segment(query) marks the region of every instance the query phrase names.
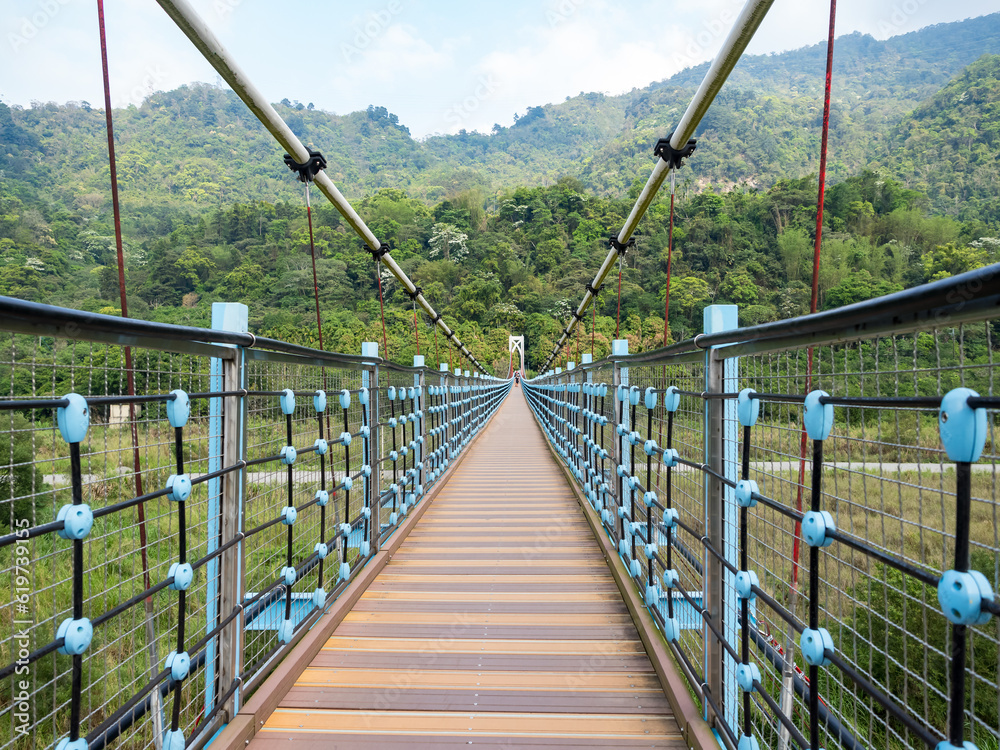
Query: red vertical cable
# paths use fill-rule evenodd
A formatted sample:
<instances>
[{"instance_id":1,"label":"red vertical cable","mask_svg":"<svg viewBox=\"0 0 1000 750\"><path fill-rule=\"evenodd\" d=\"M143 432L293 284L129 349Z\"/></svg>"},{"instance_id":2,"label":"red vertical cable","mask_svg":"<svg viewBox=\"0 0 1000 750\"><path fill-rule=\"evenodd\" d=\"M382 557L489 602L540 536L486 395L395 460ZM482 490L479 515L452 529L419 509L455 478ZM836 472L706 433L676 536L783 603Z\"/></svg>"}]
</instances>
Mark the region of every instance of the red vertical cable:
<instances>
[{"instance_id":1,"label":"red vertical cable","mask_svg":"<svg viewBox=\"0 0 1000 750\"><path fill-rule=\"evenodd\" d=\"M435 356L436 360L434 364L435 368L439 367L440 362L440 358L438 344L438 327L436 323L434 325Z\"/></svg>"},{"instance_id":2,"label":"red vertical cable","mask_svg":"<svg viewBox=\"0 0 1000 750\"><path fill-rule=\"evenodd\" d=\"M619 339L620 323L621 301L622 262L622 257L620 254L619 257L618 290L617 306L615 339Z\"/></svg>"},{"instance_id":3,"label":"red vertical cable","mask_svg":"<svg viewBox=\"0 0 1000 750\"><path fill-rule=\"evenodd\" d=\"M596 320L596 314L597 298L595 294L592 306L592 314L591 347L591 354L593 358L595 348L594 344L595 340Z\"/></svg>"},{"instance_id":4,"label":"red vertical cable","mask_svg":"<svg viewBox=\"0 0 1000 750\"><path fill-rule=\"evenodd\" d=\"M671 273L673 241L675 214L675 175L673 170L671 170L671 183L670 210L668 230L668 253L667 276L665 296L665 311L664 324L663 345L667 347L668 339L668 330Z\"/></svg>"},{"instance_id":5,"label":"red vertical cable","mask_svg":"<svg viewBox=\"0 0 1000 750\"><path fill-rule=\"evenodd\" d=\"M418 327L418 321L415 302L415 296L413 299L413 319L417 352L418 357L421 353L420 348L419 334Z\"/></svg>"},{"instance_id":6,"label":"red vertical cable","mask_svg":"<svg viewBox=\"0 0 1000 750\"><path fill-rule=\"evenodd\" d=\"M321 350L325 350L323 339L319 298L317 273L314 240L313 227L311 216L311 208L309 182L305 181L305 192L308 224L313 277L314 279L314 293L319 344Z\"/></svg>"}]
</instances>

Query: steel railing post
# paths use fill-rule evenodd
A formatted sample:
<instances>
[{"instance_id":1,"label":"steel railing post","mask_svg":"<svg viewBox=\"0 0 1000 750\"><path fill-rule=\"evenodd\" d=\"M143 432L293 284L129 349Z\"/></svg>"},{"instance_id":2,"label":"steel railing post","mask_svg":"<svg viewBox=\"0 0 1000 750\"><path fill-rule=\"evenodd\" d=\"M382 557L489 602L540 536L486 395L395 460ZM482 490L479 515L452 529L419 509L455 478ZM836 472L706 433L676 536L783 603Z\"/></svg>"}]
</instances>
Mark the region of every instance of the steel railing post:
<instances>
[{"instance_id":1,"label":"steel railing post","mask_svg":"<svg viewBox=\"0 0 1000 750\"><path fill-rule=\"evenodd\" d=\"M425 459L426 427L424 415L425 407L425 357L421 355L414 355L413 360L414 367L419 367L420 371L414 374L414 387L416 391L416 401L414 411L417 420L414 438L417 444L414 454L414 465L417 470L414 492L416 501L420 501L424 485Z\"/></svg>"},{"instance_id":2,"label":"steel railing post","mask_svg":"<svg viewBox=\"0 0 1000 750\"><path fill-rule=\"evenodd\" d=\"M622 548L621 542L624 538L624 519L621 515L621 511L625 506L625 490L627 479L619 475L618 468L628 465L631 447L628 441L628 435L631 430L629 410L626 403L621 396L629 388L629 369L621 366L616 359L614 363L613 398L616 430L621 425L623 434L615 441L615 463L616 513L620 519L619 523L612 522L616 544L620 552ZM617 339L612 341L612 357L623 356L629 353L628 339Z\"/></svg>"}]
</instances>

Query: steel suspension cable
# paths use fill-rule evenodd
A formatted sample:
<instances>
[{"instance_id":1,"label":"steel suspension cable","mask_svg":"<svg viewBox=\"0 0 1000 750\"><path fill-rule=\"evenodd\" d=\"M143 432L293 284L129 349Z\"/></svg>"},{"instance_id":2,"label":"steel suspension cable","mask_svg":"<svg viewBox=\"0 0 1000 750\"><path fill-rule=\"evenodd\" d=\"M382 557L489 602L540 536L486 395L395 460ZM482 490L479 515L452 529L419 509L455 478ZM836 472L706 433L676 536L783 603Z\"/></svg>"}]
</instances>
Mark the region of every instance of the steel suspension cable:
<instances>
[{"instance_id":1,"label":"steel suspension cable","mask_svg":"<svg viewBox=\"0 0 1000 750\"><path fill-rule=\"evenodd\" d=\"M670 208L668 230L668 251L667 272L665 296L665 309L664 324L663 345L667 347L668 341L668 332L671 273L674 228L675 222L675 192L676 172L672 170L670 177Z\"/></svg>"},{"instance_id":2,"label":"steel suspension cable","mask_svg":"<svg viewBox=\"0 0 1000 750\"><path fill-rule=\"evenodd\" d=\"M389 358L389 354L387 342L387 332L384 307L383 291L380 268L380 260L376 258L374 265L378 288L383 336L383 347L385 352L384 357L387 361Z\"/></svg>"},{"instance_id":3,"label":"steel suspension cable","mask_svg":"<svg viewBox=\"0 0 1000 750\"><path fill-rule=\"evenodd\" d=\"M309 181L307 179L304 183L305 187L305 196L310 247L314 285L314 294L319 345L319 350L325 350L322 331L316 260L315 253L314 234L311 213L311 207Z\"/></svg>"},{"instance_id":4,"label":"steel suspension cable","mask_svg":"<svg viewBox=\"0 0 1000 750\"><path fill-rule=\"evenodd\" d=\"M413 302L413 320L417 353L418 357L421 354L420 345L418 325L418 320L416 308L416 302L414 297Z\"/></svg>"},{"instance_id":5,"label":"steel suspension cable","mask_svg":"<svg viewBox=\"0 0 1000 750\"><path fill-rule=\"evenodd\" d=\"M105 20L103 0L97 0L97 4L109 162L109 167L121 311L122 318L128 318L127 294L115 147ZM134 484L137 497L144 496L138 440L138 430L134 401L128 403L132 451ZM151 582L148 558L148 541L144 503L137 503L136 508L140 546L140 556L144 587L148 591L151 587ZM144 625L150 661L150 673L155 675L159 661L153 624L154 615L152 597L148 596L144 601L145 621ZM127 392L130 397L136 396L133 359L131 347L124 345L123 350L126 375ZM153 692L154 735L158 738L162 736L161 713L158 706L160 700L159 691ZM73 732L79 732L76 726Z\"/></svg>"},{"instance_id":6,"label":"steel suspension cable","mask_svg":"<svg viewBox=\"0 0 1000 750\"><path fill-rule=\"evenodd\" d=\"M619 262L618 276L617 293L617 306L616 323L615 338L619 339L620 324L621 302L622 265L623 257L620 253L618 258Z\"/></svg>"}]
</instances>

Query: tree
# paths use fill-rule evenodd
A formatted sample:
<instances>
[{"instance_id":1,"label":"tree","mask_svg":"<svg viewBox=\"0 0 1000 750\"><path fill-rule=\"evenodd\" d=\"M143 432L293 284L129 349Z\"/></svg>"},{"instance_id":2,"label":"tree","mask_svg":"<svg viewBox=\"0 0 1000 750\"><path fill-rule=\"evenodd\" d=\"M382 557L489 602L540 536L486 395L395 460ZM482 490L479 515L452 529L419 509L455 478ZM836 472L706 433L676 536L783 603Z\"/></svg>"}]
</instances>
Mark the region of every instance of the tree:
<instances>
[{"instance_id":1,"label":"tree","mask_svg":"<svg viewBox=\"0 0 1000 750\"><path fill-rule=\"evenodd\" d=\"M436 223L433 228L433 232L428 242L431 248L428 256L437 257L440 253L446 261L452 260L452 255L456 261L462 258L469 252L466 243L468 235L452 224L444 223Z\"/></svg>"}]
</instances>

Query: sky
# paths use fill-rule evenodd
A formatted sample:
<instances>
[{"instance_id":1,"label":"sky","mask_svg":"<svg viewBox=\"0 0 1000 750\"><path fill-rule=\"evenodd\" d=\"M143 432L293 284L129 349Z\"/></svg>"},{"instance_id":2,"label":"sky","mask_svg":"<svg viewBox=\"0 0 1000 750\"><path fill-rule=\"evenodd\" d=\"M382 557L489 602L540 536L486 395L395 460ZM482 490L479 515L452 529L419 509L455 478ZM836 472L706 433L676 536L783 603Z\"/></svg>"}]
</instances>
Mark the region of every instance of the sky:
<instances>
[{"instance_id":1,"label":"sky","mask_svg":"<svg viewBox=\"0 0 1000 750\"><path fill-rule=\"evenodd\" d=\"M616 94L657 81L715 56L743 0L703 0L685 3L636 0L507 0L488 3L448 0L189 0L250 78L273 103L286 98L342 115L375 104L396 113L416 138L468 129L488 132L496 122L507 127L530 106L558 102L586 90ZM96 0L3 0L0 16L0 101L27 107L34 101L87 101L96 107L103 102ZM154 0L105 0L113 107L139 103L152 91L169 90L190 82L222 83L220 79ZM996 12L998 0L839 0L837 35L859 31L883 39L931 25ZM798 48L826 40L829 6L827 2L776 0L748 51L759 54Z\"/></svg>"}]
</instances>

